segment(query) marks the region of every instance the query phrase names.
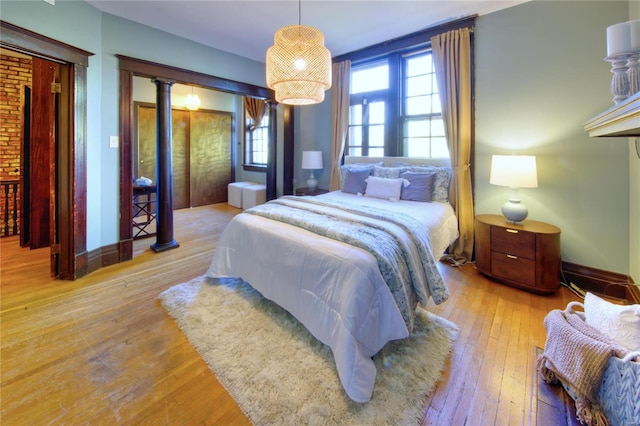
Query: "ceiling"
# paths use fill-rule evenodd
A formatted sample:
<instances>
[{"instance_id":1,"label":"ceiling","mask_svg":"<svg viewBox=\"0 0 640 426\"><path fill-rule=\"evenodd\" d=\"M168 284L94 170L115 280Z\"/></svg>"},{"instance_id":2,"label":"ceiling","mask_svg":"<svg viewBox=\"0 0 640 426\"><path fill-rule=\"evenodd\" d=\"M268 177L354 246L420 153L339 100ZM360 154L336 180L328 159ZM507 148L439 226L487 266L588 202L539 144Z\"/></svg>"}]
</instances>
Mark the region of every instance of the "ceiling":
<instances>
[{"instance_id":1,"label":"ceiling","mask_svg":"<svg viewBox=\"0 0 640 426\"><path fill-rule=\"evenodd\" d=\"M480 0L417 0L407 1L355 0L330 1L320 0L283 0L279 1L261 0L248 1L236 0L84 0L104 12L124 18L228 52L264 63L266 51L273 43L273 36L276 30L282 26L300 24L315 27L324 33L326 46L334 57L449 21L476 14L482 15L523 3L529 0L488 1Z\"/></svg>"}]
</instances>

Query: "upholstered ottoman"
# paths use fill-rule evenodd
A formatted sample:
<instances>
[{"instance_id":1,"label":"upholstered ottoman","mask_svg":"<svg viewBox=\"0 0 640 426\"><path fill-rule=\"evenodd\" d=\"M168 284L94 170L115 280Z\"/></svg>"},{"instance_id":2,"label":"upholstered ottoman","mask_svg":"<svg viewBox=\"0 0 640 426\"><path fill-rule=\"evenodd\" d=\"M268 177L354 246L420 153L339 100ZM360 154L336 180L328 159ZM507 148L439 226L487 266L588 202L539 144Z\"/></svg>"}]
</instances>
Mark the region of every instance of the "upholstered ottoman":
<instances>
[{"instance_id":1,"label":"upholstered ottoman","mask_svg":"<svg viewBox=\"0 0 640 426\"><path fill-rule=\"evenodd\" d=\"M264 203L266 199L266 186L262 184L254 184L252 185L244 186L242 189L242 208L245 209Z\"/></svg>"},{"instance_id":2,"label":"upholstered ottoman","mask_svg":"<svg viewBox=\"0 0 640 426\"><path fill-rule=\"evenodd\" d=\"M228 184L228 204L234 207L243 208L242 203L242 189L247 186L256 184L252 182L233 182Z\"/></svg>"}]
</instances>

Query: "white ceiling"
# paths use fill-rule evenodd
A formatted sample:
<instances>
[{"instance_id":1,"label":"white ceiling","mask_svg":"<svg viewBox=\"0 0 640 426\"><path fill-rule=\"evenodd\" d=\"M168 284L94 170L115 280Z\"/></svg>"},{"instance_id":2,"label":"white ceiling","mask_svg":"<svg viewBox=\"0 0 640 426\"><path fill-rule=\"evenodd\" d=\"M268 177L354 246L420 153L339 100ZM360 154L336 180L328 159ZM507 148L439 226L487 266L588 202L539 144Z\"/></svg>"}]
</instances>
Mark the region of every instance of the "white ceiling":
<instances>
[{"instance_id":1,"label":"white ceiling","mask_svg":"<svg viewBox=\"0 0 640 426\"><path fill-rule=\"evenodd\" d=\"M295 0L270 1L266 0L84 0L88 3L105 12L124 18L228 52L259 61L264 62L267 48L272 45L274 32L280 27L299 23L299 2ZM480 0L413 0L409 1L353 0L326 1L322 0L305 0L300 2L300 24L318 28L325 36L325 46L336 56L427 28L442 23L476 14L482 15L523 3L529 0L488 1Z\"/></svg>"}]
</instances>

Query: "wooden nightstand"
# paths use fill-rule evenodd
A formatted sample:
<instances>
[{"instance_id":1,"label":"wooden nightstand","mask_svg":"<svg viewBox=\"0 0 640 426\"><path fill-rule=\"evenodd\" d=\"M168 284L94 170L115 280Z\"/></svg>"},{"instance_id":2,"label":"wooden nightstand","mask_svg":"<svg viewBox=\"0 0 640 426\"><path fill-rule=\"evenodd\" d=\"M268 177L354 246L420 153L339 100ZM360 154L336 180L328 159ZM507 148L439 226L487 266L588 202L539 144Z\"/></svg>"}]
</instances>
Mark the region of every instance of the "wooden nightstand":
<instances>
[{"instance_id":1,"label":"wooden nightstand","mask_svg":"<svg viewBox=\"0 0 640 426\"><path fill-rule=\"evenodd\" d=\"M476 265L479 271L500 282L529 291L542 294L549 294L554 292L560 287L560 229L552 225L541 222L526 220L521 224L515 224L507 223L504 217L499 215L478 215L475 219L475 231Z\"/></svg>"},{"instance_id":2,"label":"wooden nightstand","mask_svg":"<svg viewBox=\"0 0 640 426\"><path fill-rule=\"evenodd\" d=\"M295 191L295 195L298 196L314 196L328 193L329 191L324 189L318 188L314 189L313 191L306 187L302 187L304 188L297 188Z\"/></svg>"}]
</instances>

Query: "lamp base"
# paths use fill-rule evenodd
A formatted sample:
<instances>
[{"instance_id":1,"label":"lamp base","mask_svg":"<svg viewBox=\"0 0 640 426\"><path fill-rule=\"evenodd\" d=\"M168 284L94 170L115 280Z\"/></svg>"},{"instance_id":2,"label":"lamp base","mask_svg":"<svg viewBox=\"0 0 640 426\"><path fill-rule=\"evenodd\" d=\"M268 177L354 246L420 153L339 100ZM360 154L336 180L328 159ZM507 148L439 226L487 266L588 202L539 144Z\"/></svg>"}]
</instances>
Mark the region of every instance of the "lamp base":
<instances>
[{"instance_id":1,"label":"lamp base","mask_svg":"<svg viewBox=\"0 0 640 426\"><path fill-rule=\"evenodd\" d=\"M528 210L526 206L517 199L510 199L505 203L503 205L501 211L504 216L508 222L515 223L519 223L523 221L528 215Z\"/></svg>"},{"instance_id":2,"label":"lamp base","mask_svg":"<svg viewBox=\"0 0 640 426\"><path fill-rule=\"evenodd\" d=\"M310 177L307 181L307 187L311 192L315 191L318 185L318 182L314 175L312 171Z\"/></svg>"}]
</instances>

